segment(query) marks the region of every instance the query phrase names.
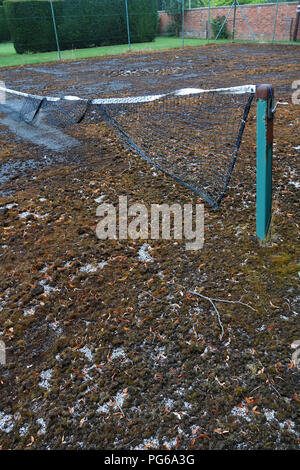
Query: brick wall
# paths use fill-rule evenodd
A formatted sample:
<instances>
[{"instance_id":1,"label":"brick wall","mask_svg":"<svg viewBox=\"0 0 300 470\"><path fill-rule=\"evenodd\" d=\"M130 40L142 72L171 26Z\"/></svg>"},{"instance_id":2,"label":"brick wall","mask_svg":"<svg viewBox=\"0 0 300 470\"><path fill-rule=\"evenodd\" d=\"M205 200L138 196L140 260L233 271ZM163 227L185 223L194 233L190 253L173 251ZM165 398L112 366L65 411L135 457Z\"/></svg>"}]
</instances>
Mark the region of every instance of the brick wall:
<instances>
[{"instance_id":1,"label":"brick wall","mask_svg":"<svg viewBox=\"0 0 300 470\"><path fill-rule=\"evenodd\" d=\"M242 5L241 8L257 40L267 41L272 39L276 8L276 4L261 4L257 5ZM288 41L292 39L296 17L297 3L281 3L279 4L275 37L275 41ZM192 37L207 38L208 32L208 8L185 10L185 37ZM239 8L237 8L236 23L236 31L235 35L236 39L251 39L251 34ZM210 14L212 19L218 16L225 16L228 14L230 7L216 7L211 9ZM160 11L160 33L164 34L167 25L170 21L166 13ZM227 28L230 33L232 32L233 16L233 9L227 21ZM298 39L300 39L300 27L298 33ZM213 33L211 28L211 37L213 37Z\"/></svg>"}]
</instances>

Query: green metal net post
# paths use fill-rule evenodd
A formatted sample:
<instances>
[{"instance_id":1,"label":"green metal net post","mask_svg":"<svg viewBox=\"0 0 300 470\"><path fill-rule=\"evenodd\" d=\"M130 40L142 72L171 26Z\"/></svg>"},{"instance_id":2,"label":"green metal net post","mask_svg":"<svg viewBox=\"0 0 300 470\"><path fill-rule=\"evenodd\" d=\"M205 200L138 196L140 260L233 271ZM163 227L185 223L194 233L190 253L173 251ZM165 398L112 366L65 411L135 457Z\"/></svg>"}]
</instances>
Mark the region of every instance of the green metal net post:
<instances>
[{"instance_id":1,"label":"green metal net post","mask_svg":"<svg viewBox=\"0 0 300 470\"><path fill-rule=\"evenodd\" d=\"M209 43L210 39L210 28L211 16L210 12L211 14L211 0L208 0L208 36L207 38Z\"/></svg>"},{"instance_id":2,"label":"green metal net post","mask_svg":"<svg viewBox=\"0 0 300 470\"><path fill-rule=\"evenodd\" d=\"M184 47L185 43L184 45L185 31L185 4L184 0L182 0L182 47Z\"/></svg>"},{"instance_id":3,"label":"green metal net post","mask_svg":"<svg viewBox=\"0 0 300 470\"><path fill-rule=\"evenodd\" d=\"M260 240L264 240L267 236L270 228L272 211L272 168L273 146L273 112L274 92L271 85L259 85L256 90L257 106L257 149L256 204L256 235Z\"/></svg>"},{"instance_id":4,"label":"green metal net post","mask_svg":"<svg viewBox=\"0 0 300 470\"><path fill-rule=\"evenodd\" d=\"M128 8L128 4L127 0L125 0L125 4L126 18L127 33L128 39L128 48L131 49L131 43L130 30L129 15Z\"/></svg>"},{"instance_id":5,"label":"green metal net post","mask_svg":"<svg viewBox=\"0 0 300 470\"><path fill-rule=\"evenodd\" d=\"M277 22L278 12L279 4L279 0L277 0L276 5L275 14L273 30L272 41L273 44L275 40L275 35Z\"/></svg>"},{"instance_id":6,"label":"green metal net post","mask_svg":"<svg viewBox=\"0 0 300 470\"><path fill-rule=\"evenodd\" d=\"M52 18L54 30L56 40L58 55L60 61L61 59L61 54L59 42L57 30L55 15L52 0L50 0L50 5Z\"/></svg>"}]
</instances>

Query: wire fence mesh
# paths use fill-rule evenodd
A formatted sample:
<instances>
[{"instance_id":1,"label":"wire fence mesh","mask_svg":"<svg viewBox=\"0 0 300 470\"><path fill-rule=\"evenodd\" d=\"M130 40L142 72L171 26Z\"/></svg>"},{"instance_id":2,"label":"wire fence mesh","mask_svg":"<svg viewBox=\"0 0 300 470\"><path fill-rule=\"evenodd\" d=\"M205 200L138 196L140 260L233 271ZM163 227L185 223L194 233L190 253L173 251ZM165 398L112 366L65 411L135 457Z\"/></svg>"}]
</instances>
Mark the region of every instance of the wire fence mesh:
<instances>
[{"instance_id":1,"label":"wire fence mesh","mask_svg":"<svg viewBox=\"0 0 300 470\"><path fill-rule=\"evenodd\" d=\"M243 0L189 0L162 0L157 3L153 0L140 0L146 8L140 9L138 0L118 0L118 8L110 8L107 0L87 0L66 0L46 1L32 3L24 2L17 8L18 2L7 2L2 9L17 53L57 51L60 60L62 50L74 50L102 46L124 44L131 48L132 44L153 41L157 35L163 34L178 35L182 37L182 47L186 38L243 40L266 41L282 41L299 40L300 29L297 25L297 2L280 2L276 0L271 5L269 0L260 4ZM169 5L164 12L157 13L155 5L160 9ZM220 35L219 31L224 17L226 21ZM104 2L109 6L104 9Z\"/></svg>"}]
</instances>

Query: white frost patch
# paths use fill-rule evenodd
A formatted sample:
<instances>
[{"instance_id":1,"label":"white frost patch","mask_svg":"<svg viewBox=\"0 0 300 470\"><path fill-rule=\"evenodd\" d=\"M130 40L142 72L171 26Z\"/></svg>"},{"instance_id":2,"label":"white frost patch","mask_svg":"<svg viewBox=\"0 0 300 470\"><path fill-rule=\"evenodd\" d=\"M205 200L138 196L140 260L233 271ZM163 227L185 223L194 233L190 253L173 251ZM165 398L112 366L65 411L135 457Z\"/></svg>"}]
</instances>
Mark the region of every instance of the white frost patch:
<instances>
[{"instance_id":1,"label":"white frost patch","mask_svg":"<svg viewBox=\"0 0 300 470\"><path fill-rule=\"evenodd\" d=\"M41 372L40 377L42 379L39 383L39 386L47 389L48 391L50 387L49 380L51 379L52 375L52 369L47 369L49 370L43 371Z\"/></svg>"},{"instance_id":2,"label":"white frost patch","mask_svg":"<svg viewBox=\"0 0 300 470\"><path fill-rule=\"evenodd\" d=\"M46 266L40 270L40 272L45 273L47 272L49 268L47 267L49 266Z\"/></svg>"},{"instance_id":3,"label":"white frost patch","mask_svg":"<svg viewBox=\"0 0 300 470\"><path fill-rule=\"evenodd\" d=\"M293 433L298 435L295 429L295 423L293 421L287 420L283 422L279 422L279 425L281 429L288 428L289 431Z\"/></svg>"},{"instance_id":4,"label":"white frost patch","mask_svg":"<svg viewBox=\"0 0 300 470\"><path fill-rule=\"evenodd\" d=\"M289 181L289 184L293 185L297 188L295 189L299 189L300 187L300 182L296 181Z\"/></svg>"},{"instance_id":5,"label":"white frost patch","mask_svg":"<svg viewBox=\"0 0 300 470\"><path fill-rule=\"evenodd\" d=\"M87 264L87 265L81 267L80 270L81 272L92 273L98 271L99 269L103 269L106 264L107 266L107 262L102 262L95 265L91 264Z\"/></svg>"},{"instance_id":6,"label":"white frost patch","mask_svg":"<svg viewBox=\"0 0 300 470\"><path fill-rule=\"evenodd\" d=\"M175 438L169 441L166 441L165 439L164 443L163 443L166 448L166 449L170 449L171 450L176 448L177 444L177 438Z\"/></svg>"},{"instance_id":7,"label":"white frost patch","mask_svg":"<svg viewBox=\"0 0 300 470\"><path fill-rule=\"evenodd\" d=\"M55 321L51 323L50 322L49 326L54 332L55 330L55 333L59 336L61 335L63 330L58 321Z\"/></svg>"},{"instance_id":8,"label":"white frost patch","mask_svg":"<svg viewBox=\"0 0 300 470\"><path fill-rule=\"evenodd\" d=\"M174 400L173 400L169 398L165 399L164 400L164 406L168 408L170 411L173 408L175 403Z\"/></svg>"},{"instance_id":9,"label":"white frost patch","mask_svg":"<svg viewBox=\"0 0 300 470\"><path fill-rule=\"evenodd\" d=\"M40 425L39 434L45 434L46 432L46 424L43 418L39 418L38 420L37 418L37 423Z\"/></svg>"},{"instance_id":10,"label":"white frost patch","mask_svg":"<svg viewBox=\"0 0 300 470\"><path fill-rule=\"evenodd\" d=\"M30 316L34 315L35 311L37 307L36 305L35 307L33 307L29 309L23 311L23 315L26 316Z\"/></svg>"},{"instance_id":11,"label":"white frost patch","mask_svg":"<svg viewBox=\"0 0 300 470\"><path fill-rule=\"evenodd\" d=\"M29 427L29 426L26 422L26 424L22 426L19 430L19 434L21 437L27 435Z\"/></svg>"},{"instance_id":12,"label":"white frost patch","mask_svg":"<svg viewBox=\"0 0 300 470\"><path fill-rule=\"evenodd\" d=\"M0 311L2 311L4 307L7 303L6 300L8 299L11 289L7 288L9 289L5 290L2 294L2 297L0 297Z\"/></svg>"},{"instance_id":13,"label":"white frost patch","mask_svg":"<svg viewBox=\"0 0 300 470\"><path fill-rule=\"evenodd\" d=\"M246 407L241 407L235 406L231 411L232 414L237 417L241 417L245 419L246 421L250 422L251 420L251 419L248 415Z\"/></svg>"},{"instance_id":14,"label":"white frost patch","mask_svg":"<svg viewBox=\"0 0 300 470\"><path fill-rule=\"evenodd\" d=\"M101 195L95 199L95 202L100 203L105 199L106 195L102 195L104 194Z\"/></svg>"},{"instance_id":15,"label":"white frost patch","mask_svg":"<svg viewBox=\"0 0 300 470\"><path fill-rule=\"evenodd\" d=\"M16 203L7 203L9 204L5 204L5 205L0 207L0 209L10 209L19 205Z\"/></svg>"},{"instance_id":16,"label":"white frost patch","mask_svg":"<svg viewBox=\"0 0 300 470\"><path fill-rule=\"evenodd\" d=\"M85 346L82 348L78 350L83 353L87 359L88 361L93 362L93 356L91 351L88 346Z\"/></svg>"},{"instance_id":17,"label":"white frost patch","mask_svg":"<svg viewBox=\"0 0 300 470\"><path fill-rule=\"evenodd\" d=\"M52 287L45 283L47 282L46 279L44 279L40 281L40 283L44 288L45 293L48 295L55 291L59 291L60 289Z\"/></svg>"},{"instance_id":18,"label":"white frost patch","mask_svg":"<svg viewBox=\"0 0 300 470\"><path fill-rule=\"evenodd\" d=\"M48 216L50 214L48 213L47 213L43 215L33 213L31 212L25 211L19 214L19 218L23 219L30 215L34 216L36 218L42 218L42 219Z\"/></svg>"},{"instance_id":19,"label":"white frost patch","mask_svg":"<svg viewBox=\"0 0 300 470\"><path fill-rule=\"evenodd\" d=\"M271 422L270 421L275 419L275 411L273 410L267 410L264 412L267 422Z\"/></svg>"},{"instance_id":20,"label":"white frost patch","mask_svg":"<svg viewBox=\"0 0 300 470\"><path fill-rule=\"evenodd\" d=\"M257 330L255 331L263 331L267 328L266 327L264 324L260 327L255 329Z\"/></svg>"},{"instance_id":21,"label":"white frost patch","mask_svg":"<svg viewBox=\"0 0 300 470\"><path fill-rule=\"evenodd\" d=\"M158 448L159 446L159 442L157 438L148 438L150 439L145 439L142 443L134 448L134 450L141 450L154 448Z\"/></svg>"},{"instance_id":22,"label":"white frost patch","mask_svg":"<svg viewBox=\"0 0 300 470\"><path fill-rule=\"evenodd\" d=\"M114 400L111 401L103 405L98 407L97 412L102 413L108 413L112 408L114 412L117 407L121 413L124 414L122 410L122 408L124 401L127 396L127 392L123 391L122 392L118 392L114 399Z\"/></svg>"},{"instance_id":23,"label":"white frost patch","mask_svg":"<svg viewBox=\"0 0 300 470\"><path fill-rule=\"evenodd\" d=\"M6 432L7 433L11 432L14 426L14 418L13 416L0 411L0 431Z\"/></svg>"},{"instance_id":24,"label":"white frost patch","mask_svg":"<svg viewBox=\"0 0 300 470\"><path fill-rule=\"evenodd\" d=\"M153 262L154 260L149 253L149 250L150 246L148 243L144 243L140 249L138 253L139 257L140 260L144 262Z\"/></svg>"},{"instance_id":25,"label":"white frost patch","mask_svg":"<svg viewBox=\"0 0 300 470\"><path fill-rule=\"evenodd\" d=\"M276 421L281 429L287 429L292 433L297 435L297 433L295 429L295 424L294 422L290 420L286 420L282 422L281 422L276 418L275 411L273 410L268 410L264 409L263 411L267 421L269 423L272 421Z\"/></svg>"},{"instance_id":26,"label":"white frost patch","mask_svg":"<svg viewBox=\"0 0 300 470\"><path fill-rule=\"evenodd\" d=\"M67 261L64 265L64 267L70 267L70 266L72 262L73 261Z\"/></svg>"},{"instance_id":27,"label":"white frost patch","mask_svg":"<svg viewBox=\"0 0 300 470\"><path fill-rule=\"evenodd\" d=\"M165 361L163 360L167 359L166 350L165 346L161 346L161 347L156 346L150 354L150 359L155 363L153 364L157 365L161 364L161 361ZM143 345L145 345L144 342Z\"/></svg>"},{"instance_id":28,"label":"white frost patch","mask_svg":"<svg viewBox=\"0 0 300 470\"><path fill-rule=\"evenodd\" d=\"M121 357L121 358L126 359L126 354L124 350L124 348L120 347L121 348L116 348L112 353L110 357L111 360L113 360L117 359Z\"/></svg>"},{"instance_id":29,"label":"white frost patch","mask_svg":"<svg viewBox=\"0 0 300 470\"><path fill-rule=\"evenodd\" d=\"M188 402L185 401L184 404L185 408L190 409L192 409L192 404Z\"/></svg>"}]
</instances>

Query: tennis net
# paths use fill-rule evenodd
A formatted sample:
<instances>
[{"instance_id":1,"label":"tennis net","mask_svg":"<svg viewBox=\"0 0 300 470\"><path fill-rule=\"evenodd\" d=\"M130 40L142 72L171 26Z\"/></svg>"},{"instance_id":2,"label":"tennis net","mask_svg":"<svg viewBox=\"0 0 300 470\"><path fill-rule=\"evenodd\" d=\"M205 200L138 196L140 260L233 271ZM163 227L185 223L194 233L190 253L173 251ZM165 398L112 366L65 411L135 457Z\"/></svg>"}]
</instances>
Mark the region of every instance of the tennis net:
<instances>
[{"instance_id":1,"label":"tennis net","mask_svg":"<svg viewBox=\"0 0 300 470\"><path fill-rule=\"evenodd\" d=\"M205 90L196 88L187 88L164 94L124 98L84 99L75 96L53 97L28 94L6 88L0 86L0 92L5 95L5 102L0 107L0 111L7 113L15 120L36 126L41 122L54 126L68 126L80 123L86 125L97 120L103 120L119 135L123 142L147 161L203 197L208 203L217 209L226 192L240 147L246 122L256 90L256 85L244 85L246 86Z\"/></svg>"}]
</instances>

